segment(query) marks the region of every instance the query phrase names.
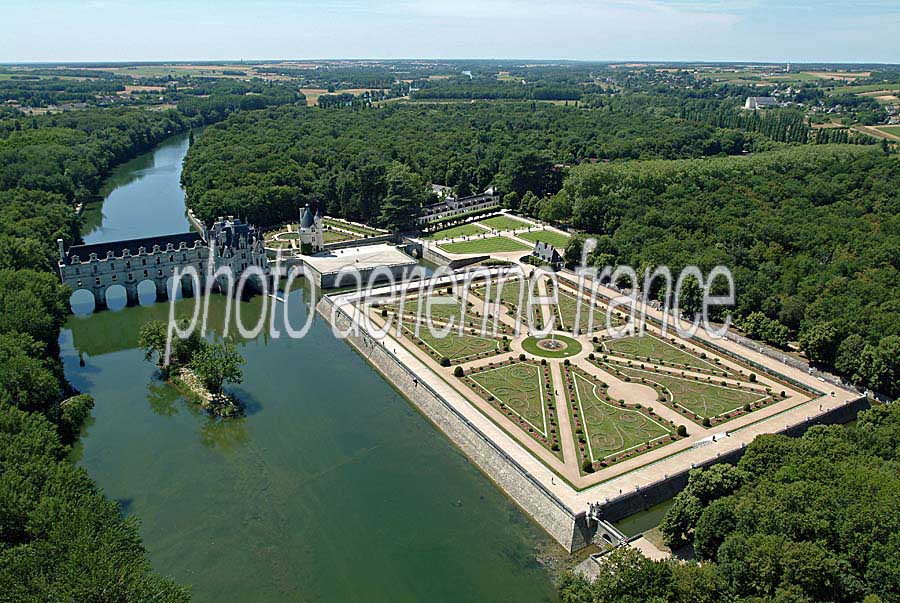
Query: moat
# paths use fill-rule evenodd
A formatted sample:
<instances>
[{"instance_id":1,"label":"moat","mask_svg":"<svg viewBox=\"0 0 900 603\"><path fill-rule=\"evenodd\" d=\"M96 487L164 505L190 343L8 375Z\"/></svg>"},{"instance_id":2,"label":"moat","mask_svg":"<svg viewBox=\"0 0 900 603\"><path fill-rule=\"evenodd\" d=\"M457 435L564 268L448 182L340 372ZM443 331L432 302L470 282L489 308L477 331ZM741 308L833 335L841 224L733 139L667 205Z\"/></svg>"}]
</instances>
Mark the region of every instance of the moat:
<instances>
[{"instance_id":1,"label":"moat","mask_svg":"<svg viewBox=\"0 0 900 603\"><path fill-rule=\"evenodd\" d=\"M168 305L157 304L71 317L60 337L67 378L79 389L94 396L97 403L75 455L108 497L119 501L125 514L139 517L142 537L156 569L193 588L194 601L379 600L471 601L476 600L544 601L556 599L550 573L537 561L557 546L344 342L334 339L326 322L317 317L308 336L301 340L261 338L242 342L245 382L232 390L247 404L247 417L224 421L210 418L154 376L154 368L137 348L137 330L147 319L167 317ZM103 204L86 208L84 236L87 243L188 231L183 194L177 182L188 138L185 133L121 167L110 177ZM291 324L302 324L310 310L308 292L297 289L288 307ZM221 332L224 298L212 297L210 326ZM254 298L241 311L249 317L261 308L262 298ZM193 300L183 300L179 308L187 313Z\"/></svg>"}]
</instances>

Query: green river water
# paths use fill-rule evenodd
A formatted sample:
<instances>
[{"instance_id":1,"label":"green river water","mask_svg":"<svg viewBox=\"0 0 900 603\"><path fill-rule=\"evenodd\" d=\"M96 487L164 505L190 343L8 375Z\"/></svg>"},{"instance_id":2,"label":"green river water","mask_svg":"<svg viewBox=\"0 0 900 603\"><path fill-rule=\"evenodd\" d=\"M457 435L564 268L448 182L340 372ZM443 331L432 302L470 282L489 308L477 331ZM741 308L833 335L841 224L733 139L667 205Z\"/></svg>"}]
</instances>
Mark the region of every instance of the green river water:
<instances>
[{"instance_id":1,"label":"green river water","mask_svg":"<svg viewBox=\"0 0 900 603\"><path fill-rule=\"evenodd\" d=\"M157 570L193 588L195 602L293 601L555 601L556 596L549 571L538 560L559 548L344 342L334 339L327 323L317 318L305 340L261 336L239 345L245 359L244 383L231 389L247 403L247 417L223 422L207 416L156 377L154 368L136 348L138 327L146 320L167 318L167 303L71 317L59 340L67 377L78 389L95 396L95 408L74 454L109 497L119 501L125 514L140 517L142 537ZM187 231L179 174L188 139L183 134L118 169L109 180L103 204L86 208L85 238L87 243ZM287 305L289 321L299 327L310 310L306 292L294 290ZM211 297L209 325L219 337L224 320L224 297ZM264 308L262 297L240 304L247 324ZM178 301L179 312L190 313L194 299ZM285 305L276 305L279 325Z\"/></svg>"}]
</instances>

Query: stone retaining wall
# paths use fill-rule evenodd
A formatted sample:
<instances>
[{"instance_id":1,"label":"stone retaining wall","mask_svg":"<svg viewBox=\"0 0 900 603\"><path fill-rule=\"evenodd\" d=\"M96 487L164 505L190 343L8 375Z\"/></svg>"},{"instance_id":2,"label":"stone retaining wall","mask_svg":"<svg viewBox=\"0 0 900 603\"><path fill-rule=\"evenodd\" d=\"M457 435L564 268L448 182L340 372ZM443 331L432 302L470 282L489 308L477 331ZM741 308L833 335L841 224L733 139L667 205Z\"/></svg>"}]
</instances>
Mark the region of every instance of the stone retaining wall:
<instances>
[{"instance_id":1,"label":"stone retaining wall","mask_svg":"<svg viewBox=\"0 0 900 603\"><path fill-rule=\"evenodd\" d=\"M686 486L690 469L681 472L642 488L638 491L626 493L602 505L602 514L605 520L616 522L674 497ZM870 408L869 400L864 396L845 404L809 418L780 432L780 436L801 437L811 426L819 424L842 424L854 420L859 412ZM747 448L738 448L696 466L700 468L705 468L720 463L737 463Z\"/></svg>"},{"instance_id":2,"label":"stone retaining wall","mask_svg":"<svg viewBox=\"0 0 900 603\"><path fill-rule=\"evenodd\" d=\"M576 514L495 444L476 426L469 421L377 341L363 334L362 328L359 335L347 337L347 341L423 414L443 432L472 461L545 530L570 553L590 544L594 530L589 528L583 512ZM317 311L331 324L335 304L331 298L324 296L317 305ZM340 308L334 312L334 323L338 329L347 330L352 324L351 319Z\"/></svg>"}]
</instances>

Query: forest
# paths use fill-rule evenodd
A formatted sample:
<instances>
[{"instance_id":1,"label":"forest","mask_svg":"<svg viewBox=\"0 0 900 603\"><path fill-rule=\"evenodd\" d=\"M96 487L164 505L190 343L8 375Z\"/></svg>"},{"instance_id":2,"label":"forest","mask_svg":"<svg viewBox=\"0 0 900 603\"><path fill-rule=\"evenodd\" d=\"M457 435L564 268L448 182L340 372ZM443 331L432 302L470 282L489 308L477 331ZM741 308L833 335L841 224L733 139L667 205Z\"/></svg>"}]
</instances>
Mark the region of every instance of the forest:
<instances>
[{"instance_id":1,"label":"forest","mask_svg":"<svg viewBox=\"0 0 900 603\"><path fill-rule=\"evenodd\" d=\"M601 236L595 262L641 266L665 264L676 270L693 263L707 270L719 263L730 267L735 277L737 322L759 312L770 321L787 328L809 358L857 383L895 397L900 396L900 166L895 155L885 154L881 148L831 145L792 147L751 156L677 161L647 161L577 166L571 171L558 195L522 206L527 212ZM776 338L769 343L785 345Z\"/></svg>"},{"instance_id":2,"label":"forest","mask_svg":"<svg viewBox=\"0 0 900 603\"><path fill-rule=\"evenodd\" d=\"M690 603L749 602L834 603L856 602L875 603L900 601L900 486L897 465L900 460L900 404L879 406L860 414L855 426L815 426L799 439L771 434L756 438L736 466L724 464L692 472L687 486L675 499L660 528L668 544L675 548L691 544L698 562L651 561L632 549L621 547L604 559L598 580L592 584L572 575L564 579L560 590L563 603Z\"/></svg>"},{"instance_id":3,"label":"forest","mask_svg":"<svg viewBox=\"0 0 900 603\"><path fill-rule=\"evenodd\" d=\"M766 138L662 115L656 108L630 100L610 99L602 108L590 110L532 102L458 104L394 104L387 107L327 110L294 106L257 112L241 112L203 133L187 155L183 177L188 205L206 222L225 214L239 215L264 226L295 219L298 205L305 203L322 204L328 214L381 224L381 205L386 195L385 176L392 161L402 163L425 181L452 186L460 194L479 192L493 183L506 192L555 193L559 172L569 164L614 159L682 158L735 153L775 144Z\"/></svg>"}]
</instances>

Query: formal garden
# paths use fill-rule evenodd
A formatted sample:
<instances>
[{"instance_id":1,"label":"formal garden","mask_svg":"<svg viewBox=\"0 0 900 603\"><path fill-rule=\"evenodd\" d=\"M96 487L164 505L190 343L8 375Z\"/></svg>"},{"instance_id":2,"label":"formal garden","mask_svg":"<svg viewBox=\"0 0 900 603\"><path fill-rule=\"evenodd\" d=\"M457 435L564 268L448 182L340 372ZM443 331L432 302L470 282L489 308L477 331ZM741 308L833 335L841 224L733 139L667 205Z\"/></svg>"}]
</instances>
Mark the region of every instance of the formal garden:
<instances>
[{"instance_id":1,"label":"formal garden","mask_svg":"<svg viewBox=\"0 0 900 603\"><path fill-rule=\"evenodd\" d=\"M504 362L470 369L464 372L459 370L456 374L465 380L479 395L513 420L532 437L561 458L557 421L554 410L553 395L554 389L549 367L546 363L510 359Z\"/></svg>"},{"instance_id":2,"label":"formal garden","mask_svg":"<svg viewBox=\"0 0 900 603\"><path fill-rule=\"evenodd\" d=\"M610 354L618 357L689 370L702 372L714 375L728 376L733 373L729 368L721 364L718 358L710 359L705 351L693 351L683 343L679 343L673 338L669 341L646 332L639 335L617 338L602 338L602 349Z\"/></svg>"},{"instance_id":3,"label":"formal garden","mask_svg":"<svg viewBox=\"0 0 900 603\"><path fill-rule=\"evenodd\" d=\"M485 337L471 333L459 334L457 328L452 328L449 333L444 334L439 327L435 327L436 335L426 324L419 324L417 329L413 326L407 325L403 326L404 333L413 341L439 362L446 365L463 362L499 353L508 350L508 343L500 339Z\"/></svg>"},{"instance_id":4,"label":"formal garden","mask_svg":"<svg viewBox=\"0 0 900 603\"><path fill-rule=\"evenodd\" d=\"M716 381L710 376L689 375L685 373L681 376L664 373L643 365L636 367L617 364L603 363L602 368L626 381L632 381L647 385L656 389L660 400L683 414L689 419L706 427L722 423L758 409L774 401L784 399L783 392L776 394L757 384L735 383L723 380Z\"/></svg>"},{"instance_id":5,"label":"formal garden","mask_svg":"<svg viewBox=\"0 0 900 603\"><path fill-rule=\"evenodd\" d=\"M624 400L614 400L608 393L608 385L577 367L566 365L564 369L569 407L576 447L580 452L582 472L588 473L674 441L687 435L687 431L661 418L651 410Z\"/></svg>"}]
</instances>

